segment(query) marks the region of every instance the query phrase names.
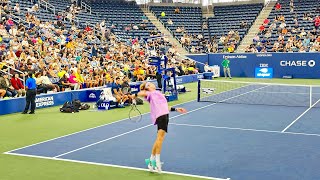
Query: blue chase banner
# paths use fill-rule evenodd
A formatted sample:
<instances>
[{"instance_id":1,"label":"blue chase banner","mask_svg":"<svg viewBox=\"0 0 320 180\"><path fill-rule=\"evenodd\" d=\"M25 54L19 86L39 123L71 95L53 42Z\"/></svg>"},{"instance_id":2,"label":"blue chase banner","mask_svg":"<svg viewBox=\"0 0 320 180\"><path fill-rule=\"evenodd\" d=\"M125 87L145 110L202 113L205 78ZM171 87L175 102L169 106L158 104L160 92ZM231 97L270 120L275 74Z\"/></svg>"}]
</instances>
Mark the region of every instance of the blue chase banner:
<instances>
[{"instance_id":1,"label":"blue chase banner","mask_svg":"<svg viewBox=\"0 0 320 180\"><path fill-rule=\"evenodd\" d=\"M284 76L291 76L294 78L320 78L320 53L259 53L255 54L251 53L245 53L241 54L206 54L190 56L190 58L203 63L207 61L210 66L217 65L221 66L220 72L223 76L223 71L221 65L224 58L229 58L230 62L231 75L235 77L255 77L255 72L256 68L273 68L273 78L281 78Z\"/></svg>"},{"instance_id":2,"label":"blue chase banner","mask_svg":"<svg viewBox=\"0 0 320 180\"><path fill-rule=\"evenodd\" d=\"M256 73L256 68L273 68L273 78L281 78L284 76L291 76L294 78L320 78L320 53L260 53L254 54L248 53L250 54L209 54L208 57L209 65L220 65L224 58L229 58L230 62L231 75L235 77L255 77ZM223 73L221 68L221 73Z\"/></svg>"}]
</instances>

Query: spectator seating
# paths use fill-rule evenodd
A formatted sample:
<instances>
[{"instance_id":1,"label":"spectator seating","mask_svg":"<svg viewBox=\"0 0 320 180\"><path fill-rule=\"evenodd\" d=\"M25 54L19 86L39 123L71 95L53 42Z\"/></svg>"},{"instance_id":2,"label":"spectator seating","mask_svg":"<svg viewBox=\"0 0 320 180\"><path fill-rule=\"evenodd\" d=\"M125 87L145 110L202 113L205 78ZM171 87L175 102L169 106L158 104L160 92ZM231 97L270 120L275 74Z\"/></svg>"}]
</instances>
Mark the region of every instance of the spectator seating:
<instances>
[{"instance_id":1,"label":"spectator seating","mask_svg":"<svg viewBox=\"0 0 320 180\"><path fill-rule=\"evenodd\" d=\"M319 38L320 33L319 29L315 31L314 21L316 17L320 15L319 8L319 0L294 0L291 5L290 0L280 0L281 9L277 10L275 6L270 14L268 18L270 22L267 24L265 24L265 32L260 32L259 35L260 40L255 45L259 52L263 47L269 52L305 52L312 51L320 51L319 46L311 48L316 43L313 43L318 36ZM280 24L283 22L285 23L285 28L281 28ZM311 43L306 42L306 44L303 44L304 41L311 41ZM266 41L266 43L261 43L261 41ZM290 40L293 44L288 44ZM281 20L282 17L285 20ZM279 48L274 46L280 46ZM269 30L270 34L268 32Z\"/></svg>"},{"instance_id":2,"label":"spectator seating","mask_svg":"<svg viewBox=\"0 0 320 180\"><path fill-rule=\"evenodd\" d=\"M181 37L186 33L191 35L195 35L202 34L202 11L200 7L187 7L167 6L154 6L150 7L150 9L156 16L172 33L181 43ZM193 37L188 48L192 46L197 46L199 42L199 40ZM183 32L178 32L175 30L179 27L182 28L183 26L184 30ZM167 23L169 19L171 19L173 23L172 25L171 25ZM161 16L161 12L165 12L165 16ZM175 11L178 7L179 11L180 12L175 12Z\"/></svg>"},{"instance_id":3,"label":"spectator seating","mask_svg":"<svg viewBox=\"0 0 320 180\"><path fill-rule=\"evenodd\" d=\"M217 41L223 36L227 36L230 31L237 31L240 37L240 41L234 42L230 41L226 42L227 45L231 43L235 43L235 46L239 45L239 43L247 33L249 29L256 19L263 7L263 4L247 4L243 5L220 6L214 7L214 17L208 19L208 23L209 27L208 32L204 32L204 37L209 39L214 37L215 41ZM243 20L247 23L247 27L241 29L240 25ZM223 51L224 45L219 42L218 48L219 52Z\"/></svg>"},{"instance_id":4,"label":"spectator seating","mask_svg":"<svg viewBox=\"0 0 320 180\"><path fill-rule=\"evenodd\" d=\"M240 40L244 37L250 27L253 23L263 7L263 4L245 4L247 5L219 6L214 8L214 12L215 16L210 18L202 18L202 11L200 7L181 7L155 6L151 7L151 11L153 11L157 17L161 20L164 25L169 28L178 40L181 40L181 38L186 32L191 38L191 42L188 46L189 51L193 47L197 46L198 52L210 52L207 48L207 44L217 44L217 52L225 51L228 46L233 43L235 47L239 44ZM230 31L238 32L240 39L235 42L229 37L230 40L227 42L218 44L218 39L223 36L227 36ZM240 28L241 21L247 21L247 28ZM177 33L176 30L179 27L184 27L185 32ZM167 24L168 19L172 19L173 23L172 25ZM178 8L180 12L175 14L175 8ZM197 37L200 33L203 37L203 39ZM161 12L165 12L165 16L161 16ZM206 28L202 25L206 24Z\"/></svg>"},{"instance_id":5,"label":"spectator seating","mask_svg":"<svg viewBox=\"0 0 320 180\"><path fill-rule=\"evenodd\" d=\"M115 35L122 39L127 39L131 37L149 37L152 30L156 30L158 32L153 24L147 19L147 23L144 23L142 18L144 14L138 5L134 2L121 1L111 1L107 3L103 2L95 2L90 4L92 11L104 17L108 23L115 25L116 27L114 30ZM146 28L133 29L134 25L138 26L142 24L146 24ZM127 28L129 30L124 30Z\"/></svg>"}]
</instances>

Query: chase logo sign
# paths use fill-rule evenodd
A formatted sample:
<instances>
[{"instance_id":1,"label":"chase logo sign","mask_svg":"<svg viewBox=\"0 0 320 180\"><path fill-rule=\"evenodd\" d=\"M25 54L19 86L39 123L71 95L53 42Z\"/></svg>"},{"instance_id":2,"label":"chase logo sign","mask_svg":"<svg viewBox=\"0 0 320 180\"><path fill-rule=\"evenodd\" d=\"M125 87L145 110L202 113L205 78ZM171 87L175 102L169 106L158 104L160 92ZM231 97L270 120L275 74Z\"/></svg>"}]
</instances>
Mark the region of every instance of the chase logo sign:
<instances>
[{"instance_id":1,"label":"chase logo sign","mask_svg":"<svg viewBox=\"0 0 320 180\"><path fill-rule=\"evenodd\" d=\"M255 77L258 78L272 78L273 76L273 68L256 68L255 71Z\"/></svg>"},{"instance_id":2,"label":"chase logo sign","mask_svg":"<svg viewBox=\"0 0 320 180\"><path fill-rule=\"evenodd\" d=\"M316 64L317 63L313 60L308 60L310 61L304 60L298 60L296 61L280 61L280 66L289 67L314 67Z\"/></svg>"}]
</instances>

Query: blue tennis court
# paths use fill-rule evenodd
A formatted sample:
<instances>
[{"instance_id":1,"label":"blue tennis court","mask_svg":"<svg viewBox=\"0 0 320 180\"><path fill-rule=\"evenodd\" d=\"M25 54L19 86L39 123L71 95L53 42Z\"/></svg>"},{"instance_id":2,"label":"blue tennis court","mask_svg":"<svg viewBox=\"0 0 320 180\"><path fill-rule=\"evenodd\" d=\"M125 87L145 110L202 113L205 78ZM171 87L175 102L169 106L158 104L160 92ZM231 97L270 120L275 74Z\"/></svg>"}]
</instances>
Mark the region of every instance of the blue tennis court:
<instances>
[{"instance_id":1,"label":"blue tennis court","mask_svg":"<svg viewBox=\"0 0 320 180\"><path fill-rule=\"evenodd\" d=\"M320 173L318 169L320 165L320 122L319 99L317 89L313 90L311 97L308 88L256 85L245 85L215 94L210 94L204 98L214 98L218 102L226 102L222 103L192 101L179 105L190 111L186 114L171 113L169 131L164 142L161 157L164 163L163 170L167 173L171 173L210 179L253 180L281 180L285 179L296 180L309 180L320 179ZM144 159L149 157L152 144L156 135L156 128L150 122L149 114L144 114L141 123L133 123L127 119L54 139L7 152L6 154L16 155L92 164L118 167L142 170L146 169ZM249 103L256 99L257 103Z\"/></svg>"}]
</instances>

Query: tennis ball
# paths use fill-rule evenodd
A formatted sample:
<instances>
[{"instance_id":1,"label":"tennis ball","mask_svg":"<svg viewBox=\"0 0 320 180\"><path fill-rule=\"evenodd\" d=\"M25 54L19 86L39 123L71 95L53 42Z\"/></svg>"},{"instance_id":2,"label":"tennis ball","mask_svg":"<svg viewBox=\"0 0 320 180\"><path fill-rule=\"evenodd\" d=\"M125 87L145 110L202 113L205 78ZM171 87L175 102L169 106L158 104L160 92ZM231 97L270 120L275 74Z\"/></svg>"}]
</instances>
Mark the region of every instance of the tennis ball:
<instances>
[{"instance_id":1,"label":"tennis ball","mask_svg":"<svg viewBox=\"0 0 320 180\"><path fill-rule=\"evenodd\" d=\"M163 17L165 17L166 13L165 15L165 12L162 12L161 15Z\"/></svg>"},{"instance_id":2,"label":"tennis ball","mask_svg":"<svg viewBox=\"0 0 320 180\"><path fill-rule=\"evenodd\" d=\"M2 42L3 38L1 36L0 38L0 42Z\"/></svg>"}]
</instances>

